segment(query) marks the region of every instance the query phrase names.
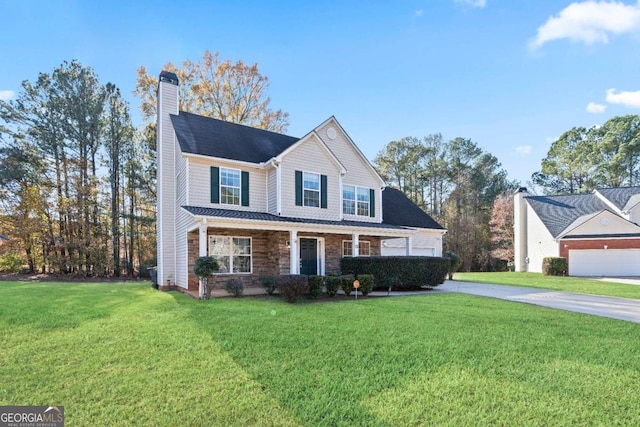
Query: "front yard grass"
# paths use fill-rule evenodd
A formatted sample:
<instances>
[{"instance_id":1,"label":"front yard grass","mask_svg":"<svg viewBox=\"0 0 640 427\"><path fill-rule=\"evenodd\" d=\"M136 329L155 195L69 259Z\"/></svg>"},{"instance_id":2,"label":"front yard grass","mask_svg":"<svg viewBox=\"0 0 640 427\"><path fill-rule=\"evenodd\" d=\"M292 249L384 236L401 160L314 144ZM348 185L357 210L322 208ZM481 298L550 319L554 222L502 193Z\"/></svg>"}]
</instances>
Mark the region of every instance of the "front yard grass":
<instances>
[{"instance_id":1,"label":"front yard grass","mask_svg":"<svg viewBox=\"0 0 640 427\"><path fill-rule=\"evenodd\" d=\"M408 297L374 298L337 303L287 304L277 297L233 298L198 301L181 294L156 292L146 284L80 284L0 282L0 405L64 405L68 426L133 425L201 426L218 425L294 425L355 426L437 425L462 426L493 425L640 425L640 401L636 390L640 380L640 329L638 324L479 297L450 293Z\"/></svg>"},{"instance_id":2,"label":"front yard grass","mask_svg":"<svg viewBox=\"0 0 640 427\"><path fill-rule=\"evenodd\" d=\"M574 277L545 276L540 273L520 272L462 273L459 272L454 274L454 280L515 286L538 288L597 295L627 298L636 299L640 299L640 285L635 285L618 283Z\"/></svg>"}]
</instances>

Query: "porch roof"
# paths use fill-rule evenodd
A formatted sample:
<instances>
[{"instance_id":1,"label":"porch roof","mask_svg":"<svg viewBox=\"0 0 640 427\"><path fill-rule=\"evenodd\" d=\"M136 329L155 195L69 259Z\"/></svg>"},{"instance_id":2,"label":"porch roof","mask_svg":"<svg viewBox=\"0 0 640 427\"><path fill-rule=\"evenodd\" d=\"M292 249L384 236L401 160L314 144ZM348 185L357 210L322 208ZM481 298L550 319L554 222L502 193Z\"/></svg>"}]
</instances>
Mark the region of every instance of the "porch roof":
<instances>
[{"instance_id":1,"label":"porch roof","mask_svg":"<svg viewBox=\"0 0 640 427\"><path fill-rule=\"evenodd\" d=\"M182 206L182 208L195 216L212 217L236 220L246 220L275 222L284 224L287 223L301 225L307 224L333 226L339 226L351 229L358 228L372 228L384 230L403 230L407 231L413 228L390 224L359 221L348 221L344 220L340 221L315 219L288 217L283 217L261 212L233 210L227 209L212 208L189 206Z\"/></svg>"}]
</instances>

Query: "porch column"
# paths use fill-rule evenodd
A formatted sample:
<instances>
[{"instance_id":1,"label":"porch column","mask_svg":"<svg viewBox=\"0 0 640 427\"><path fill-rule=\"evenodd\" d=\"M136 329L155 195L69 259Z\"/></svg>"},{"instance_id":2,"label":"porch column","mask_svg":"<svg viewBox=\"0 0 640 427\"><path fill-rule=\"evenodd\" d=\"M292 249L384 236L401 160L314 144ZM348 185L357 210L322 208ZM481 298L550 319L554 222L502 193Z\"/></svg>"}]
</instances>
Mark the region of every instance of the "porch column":
<instances>
[{"instance_id":1,"label":"porch column","mask_svg":"<svg viewBox=\"0 0 640 427\"><path fill-rule=\"evenodd\" d=\"M407 237L405 238L406 248L406 256L411 256L412 254L412 237Z\"/></svg>"},{"instance_id":2,"label":"porch column","mask_svg":"<svg viewBox=\"0 0 640 427\"><path fill-rule=\"evenodd\" d=\"M289 234L290 252L290 274L298 274L299 268L299 254L297 242L297 230L290 230Z\"/></svg>"},{"instance_id":3,"label":"porch column","mask_svg":"<svg viewBox=\"0 0 640 427\"><path fill-rule=\"evenodd\" d=\"M352 256L355 257L359 256L359 234L355 233L353 234L352 235Z\"/></svg>"},{"instance_id":4,"label":"porch column","mask_svg":"<svg viewBox=\"0 0 640 427\"><path fill-rule=\"evenodd\" d=\"M199 226L199 249L198 253L200 257L207 256L207 224L205 219ZM204 295L204 286L201 280L199 280L199 298L203 299Z\"/></svg>"}]
</instances>

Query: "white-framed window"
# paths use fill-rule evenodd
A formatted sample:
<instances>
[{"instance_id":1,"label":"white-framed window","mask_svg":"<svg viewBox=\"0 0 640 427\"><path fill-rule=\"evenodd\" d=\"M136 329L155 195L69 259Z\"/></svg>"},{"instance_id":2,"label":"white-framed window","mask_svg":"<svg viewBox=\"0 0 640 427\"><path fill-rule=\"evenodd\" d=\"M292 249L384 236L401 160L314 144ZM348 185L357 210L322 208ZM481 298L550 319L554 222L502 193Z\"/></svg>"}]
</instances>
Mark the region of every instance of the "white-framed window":
<instances>
[{"instance_id":1,"label":"white-framed window","mask_svg":"<svg viewBox=\"0 0 640 427\"><path fill-rule=\"evenodd\" d=\"M360 240L359 243L359 256L371 256L371 246L370 241L366 241ZM343 257L349 257L353 256L353 242L350 240L343 240Z\"/></svg>"},{"instance_id":2,"label":"white-framed window","mask_svg":"<svg viewBox=\"0 0 640 427\"><path fill-rule=\"evenodd\" d=\"M354 215L356 214L356 187L351 185L343 185L343 214Z\"/></svg>"},{"instance_id":3,"label":"white-framed window","mask_svg":"<svg viewBox=\"0 0 640 427\"><path fill-rule=\"evenodd\" d=\"M320 206L320 175L315 173L303 172L303 206L318 207Z\"/></svg>"},{"instance_id":4,"label":"white-framed window","mask_svg":"<svg viewBox=\"0 0 640 427\"><path fill-rule=\"evenodd\" d=\"M240 205L241 183L241 174L240 170L234 169L224 168L220 167L220 204Z\"/></svg>"},{"instance_id":5,"label":"white-framed window","mask_svg":"<svg viewBox=\"0 0 640 427\"><path fill-rule=\"evenodd\" d=\"M349 215L370 216L370 189L351 185L343 185L343 214Z\"/></svg>"},{"instance_id":6,"label":"white-framed window","mask_svg":"<svg viewBox=\"0 0 640 427\"><path fill-rule=\"evenodd\" d=\"M251 273L252 269L252 241L250 237L213 236L209 236L209 256L213 257L218 261L219 267L219 273Z\"/></svg>"}]
</instances>

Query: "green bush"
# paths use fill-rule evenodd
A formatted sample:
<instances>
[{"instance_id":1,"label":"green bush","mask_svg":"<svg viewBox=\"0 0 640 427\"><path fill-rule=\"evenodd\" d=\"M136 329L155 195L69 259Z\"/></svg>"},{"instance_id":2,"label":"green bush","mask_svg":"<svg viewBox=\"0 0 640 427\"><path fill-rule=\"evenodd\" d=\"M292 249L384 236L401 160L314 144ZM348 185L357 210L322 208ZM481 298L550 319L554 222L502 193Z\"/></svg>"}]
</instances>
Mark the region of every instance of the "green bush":
<instances>
[{"instance_id":1,"label":"green bush","mask_svg":"<svg viewBox=\"0 0 640 427\"><path fill-rule=\"evenodd\" d=\"M366 296L373 290L375 282L374 281L374 276L370 274L359 274L358 277L358 281L360 282L360 286L359 290L361 291L364 296Z\"/></svg>"},{"instance_id":2,"label":"green bush","mask_svg":"<svg viewBox=\"0 0 640 427\"><path fill-rule=\"evenodd\" d=\"M340 276L340 286L341 288L344 292L346 296L350 296L350 295L354 288L353 289L353 284L355 280L355 278L353 274L346 274L348 275L344 275Z\"/></svg>"},{"instance_id":3,"label":"green bush","mask_svg":"<svg viewBox=\"0 0 640 427\"><path fill-rule=\"evenodd\" d=\"M225 283L224 288L229 294L234 296L235 297L239 297L243 295L244 289L244 284L241 280L237 279L230 279Z\"/></svg>"},{"instance_id":4,"label":"green bush","mask_svg":"<svg viewBox=\"0 0 640 427\"><path fill-rule=\"evenodd\" d=\"M287 302L291 303L295 303L298 297L307 293L309 290L308 278L304 275L281 275L276 278L279 291L284 297Z\"/></svg>"},{"instance_id":5,"label":"green bush","mask_svg":"<svg viewBox=\"0 0 640 427\"><path fill-rule=\"evenodd\" d=\"M1 257L0 258L0 272L19 273L22 269L24 265L23 259L19 254L15 253L10 253Z\"/></svg>"},{"instance_id":6,"label":"green bush","mask_svg":"<svg viewBox=\"0 0 640 427\"><path fill-rule=\"evenodd\" d=\"M342 272L350 274L372 274L375 278L375 289L385 289L392 288L398 290L410 290L419 289L424 286L433 287L443 283L449 270L450 259L442 257L400 256L389 256L387 257L346 257L342 259L341 264Z\"/></svg>"},{"instance_id":7,"label":"green bush","mask_svg":"<svg viewBox=\"0 0 640 427\"><path fill-rule=\"evenodd\" d=\"M542 271L543 275L548 276L548 275L555 276L566 276L568 271L567 260L562 257L543 257Z\"/></svg>"},{"instance_id":8,"label":"green bush","mask_svg":"<svg viewBox=\"0 0 640 427\"><path fill-rule=\"evenodd\" d=\"M340 288L341 284L341 276L332 275L328 275L326 279L326 290L329 297L335 297L335 296Z\"/></svg>"},{"instance_id":9,"label":"green bush","mask_svg":"<svg viewBox=\"0 0 640 427\"><path fill-rule=\"evenodd\" d=\"M197 257L194 264L193 273L202 281L204 286L203 299L208 299L210 294L210 287L208 282L210 277L219 270L219 265L216 259L209 256Z\"/></svg>"},{"instance_id":10,"label":"green bush","mask_svg":"<svg viewBox=\"0 0 640 427\"><path fill-rule=\"evenodd\" d=\"M450 263L448 271L448 279L451 280L453 279L453 273L455 273L460 267L462 263L462 261L461 257L456 254L452 252L446 252L443 256L443 257L450 259Z\"/></svg>"},{"instance_id":11,"label":"green bush","mask_svg":"<svg viewBox=\"0 0 640 427\"><path fill-rule=\"evenodd\" d=\"M322 293L322 289L324 280L324 276L315 275L311 275L308 277L309 289L309 293L311 298L315 299L319 297Z\"/></svg>"},{"instance_id":12,"label":"green bush","mask_svg":"<svg viewBox=\"0 0 640 427\"><path fill-rule=\"evenodd\" d=\"M277 284L276 277L272 276L267 276L259 278L261 283L263 288L264 288L268 295L273 295L274 293L277 289Z\"/></svg>"}]
</instances>

